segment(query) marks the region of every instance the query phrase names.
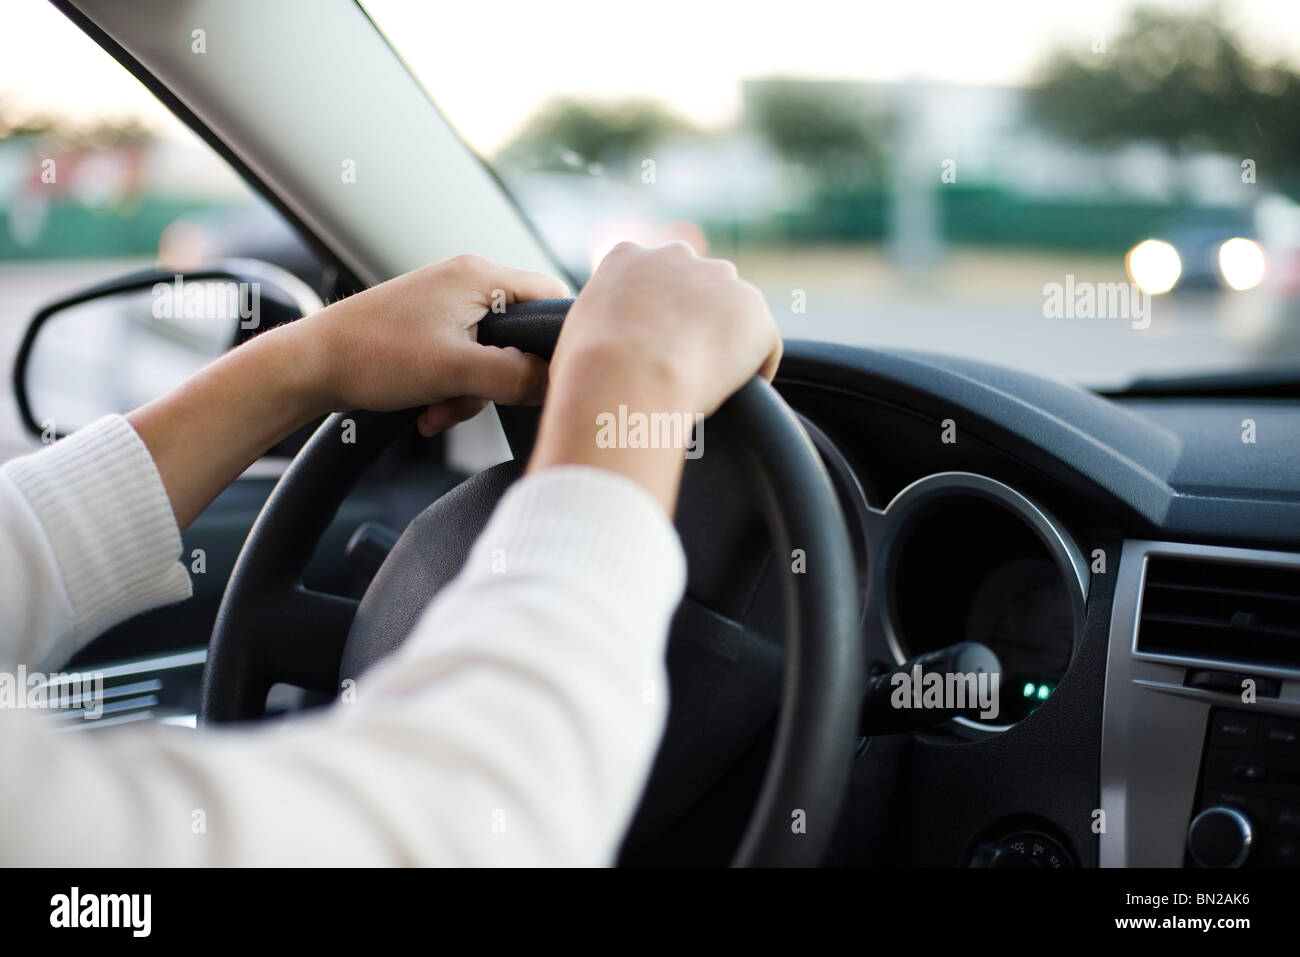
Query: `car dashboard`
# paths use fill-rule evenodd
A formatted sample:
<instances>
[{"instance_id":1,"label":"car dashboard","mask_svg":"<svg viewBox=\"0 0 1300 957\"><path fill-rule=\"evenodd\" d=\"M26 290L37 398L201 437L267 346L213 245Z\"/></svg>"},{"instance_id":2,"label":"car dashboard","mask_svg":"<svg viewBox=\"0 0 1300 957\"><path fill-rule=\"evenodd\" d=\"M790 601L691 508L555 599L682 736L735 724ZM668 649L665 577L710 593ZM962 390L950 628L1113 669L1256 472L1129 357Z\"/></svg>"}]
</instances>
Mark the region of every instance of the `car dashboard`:
<instances>
[{"instance_id":1,"label":"car dashboard","mask_svg":"<svg viewBox=\"0 0 1300 957\"><path fill-rule=\"evenodd\" d=\"M935 355L789 342L777 386L805 422L834 482L857 543L863 590L862 635L874 675L887 673L915 655L968 640L989 646L1001 663L1001 708L993 720L957 718L920 731L863 738L835 852L836 862L934 866L1294 866L1300 843L1300 403L1284 399L1110 398L993 365Z\"/></svg>"}]
</instances>

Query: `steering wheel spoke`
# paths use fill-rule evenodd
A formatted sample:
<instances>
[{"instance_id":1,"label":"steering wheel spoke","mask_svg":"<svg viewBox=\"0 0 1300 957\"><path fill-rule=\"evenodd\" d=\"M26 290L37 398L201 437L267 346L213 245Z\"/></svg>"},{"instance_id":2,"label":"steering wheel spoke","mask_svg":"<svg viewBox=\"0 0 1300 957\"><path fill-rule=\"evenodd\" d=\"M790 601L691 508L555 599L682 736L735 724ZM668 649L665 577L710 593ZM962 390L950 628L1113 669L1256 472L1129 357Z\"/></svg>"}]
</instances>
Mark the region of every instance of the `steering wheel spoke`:
<instances>
[{"instance_id":1,"label":"steering wheel spoke","mask_svg":"<svg viewBox=\"0 0 1300 957\"><path fill-rule=\"evenodd\" d=\"M335 694L339 691L338 666L353 618L359 603L353 599L295 587L286 599L282 617L289 625L271 636L264 647L267 671L273 682L282 682L322 693Z\"/></svg>"}]
</instances>

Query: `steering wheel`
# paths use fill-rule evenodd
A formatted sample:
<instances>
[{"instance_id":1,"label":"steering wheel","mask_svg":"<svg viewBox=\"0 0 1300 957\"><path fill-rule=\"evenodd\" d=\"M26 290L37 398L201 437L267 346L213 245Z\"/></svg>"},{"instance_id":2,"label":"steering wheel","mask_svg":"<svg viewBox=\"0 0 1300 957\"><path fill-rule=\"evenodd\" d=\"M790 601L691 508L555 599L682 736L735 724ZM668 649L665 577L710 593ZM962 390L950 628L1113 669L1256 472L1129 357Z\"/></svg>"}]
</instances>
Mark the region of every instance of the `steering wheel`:
<instances>
[{"instance_id":1,"label":"steering wheel","mask_svg":"<svg viewBox=\"0 0 1300 957\"><path fill-rule=\"evenodd\" d=\"M726 760L772 712L761 706L765 672L772 697L781 688L776 730L758 796L731 863L738 866L816 865L822 858L846 790L865 678L859 627L861 609L853 555L836 495L820 458L789 407L765 381L755 377L709 418L710 449L720 446L739 484L749 484L774 551L765 551L767 573L780 579L785 665L780 679L780 653L765 656L748 627L688 596L697 589L696 562L687 548L692 571L687 597L673 622L668 659L671 689L669 727L646 793L664 792L670 818L700 796L685 778L708 778L704 770ZM343 679L353 678L404 640L433 594L458 572L496 502L520 472L536 419L510 419L511 409L499 409L517 459L485 470L443 495L410 523L359 602L303 588L300 577L336 511L366 469L398 436L413 427L418 411L337 413L324 421L281 476L248 535L226 587L209 645L201 693L200 720L206 725L262 717L269 688L281 682L337 696ZM550 357L571 299L518 304L480 321L479 341ZM684 699L677 686L707 671L689 649L711 647L712 688ZM677 521L680 530L691 493L691 474L707 457L688 463ZM696 724L674 735L674 713L689 712L694 698ZM718 745L709 735L715 724L721 737L734 739ZM340 440L350 418L353 443Z\"/></svg>"}]
</instances>

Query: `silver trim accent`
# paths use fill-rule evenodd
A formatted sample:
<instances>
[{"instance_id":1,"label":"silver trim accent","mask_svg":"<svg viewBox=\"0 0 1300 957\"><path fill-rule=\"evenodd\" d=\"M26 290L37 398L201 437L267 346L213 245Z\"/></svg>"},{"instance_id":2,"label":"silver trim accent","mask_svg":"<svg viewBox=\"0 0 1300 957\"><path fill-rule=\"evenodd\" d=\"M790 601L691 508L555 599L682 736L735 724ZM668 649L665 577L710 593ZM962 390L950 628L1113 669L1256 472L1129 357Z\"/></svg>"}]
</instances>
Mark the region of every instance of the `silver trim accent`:
<instances>
[{"instance_id":1,"label":"silver trim accent","mask_svg":"<svg viewBox=\"0 0 1300 957\"><path fill-rule=\"evenodd\" d=\"M206 660L207 648L100 666L91 664L76 670L60 672L58 678L48 684L56 690L80 677L99 676L104 683L100 697L100 715L89 720L84 712L86 702L84 694L69 694L69 707L53 709L41 717L57 732L88 732L123 724L155 719L165 678L175 670L202 667Z\"/></svg>"},{"instance_id":2,"label":"silver trim accent","mask_svg":"<svg viewBox=\"0 0 1300 957\"><path fill-rule=\"evenodd\" d=\"M889 577L896 557L895 551L917 510L933 500L945 499L955 493L989 500L1004 507L1027 524L1043 544L1067 582L1074 585L1070 590L1075 612L1075 626L1072 638L1071 660L1083 630L1090 579L1088 564L1081 550L1059 521L1034 501L1010 486L990 477L970 472L951 471L930 474L914 481L896 494L880 515L881 527L874 538L870 571L871 593L877 597L875 612L889 648L898 665L909 659L897 633ZM953 720L963 726L987 732L1005 731L1014 725L989 725L960 717Z\"/></svg>"},{"instance_id":3,"label":"silver trim accent","mask_svg":"<svg viewBox=\"0 0 1300 957\"><path fill-rule=\"evenodd\" d=\"M200 648L192 651L175 653L159 657L140 659L106 667L90 666L82 669L81 673L100 674L106 679L200 665L206 662L207 648Z\"/></svg>"},{"instance_id":4,"label":"silver trim accent","mask_svg":"<svg viewBox=\"0 0 1300 957\"><path fill-rule=\"evenodd\" d=\"M1197 822L1211 814L1222 813L1226 814L1236 822L1241 830L1242 846L1233 861L1224 867L1231 868L1240 867L1245 861L1253 845L1254 835L1251 823L1238 809L1224 805L1215 805L1200 812L1192 820L1188 829L1187 849L1195 861L1203 867L1211 867L1199 858L1191 844L1191 832L1195 829Z\"/></svg>"},{"instance_id":5,"label":"silver trim accent","mask_svg":"<svg viewBox=\"0 0 1300 957\"><path fill-rule=\"evenodd\" d=\"M1105 813L1106 828L1099 836L1099 865L1105 867L1181 867L1196 793L1209 711L1215 704L1254 708L1264 715L1300 714L1300 670L1197 658L1137 653L1136 641L1148 556L1154 555L1291 567L1300 566L1300 554L1229 547L1146 541L1125 541L1118 566L1108 645L1100 763L1101 808ZM1283 678L1278 699L1260 699L1253 705L1243 705L1239 697L1183 687L1188 668L1217 668Z\"/></svg>"}]
</instances>

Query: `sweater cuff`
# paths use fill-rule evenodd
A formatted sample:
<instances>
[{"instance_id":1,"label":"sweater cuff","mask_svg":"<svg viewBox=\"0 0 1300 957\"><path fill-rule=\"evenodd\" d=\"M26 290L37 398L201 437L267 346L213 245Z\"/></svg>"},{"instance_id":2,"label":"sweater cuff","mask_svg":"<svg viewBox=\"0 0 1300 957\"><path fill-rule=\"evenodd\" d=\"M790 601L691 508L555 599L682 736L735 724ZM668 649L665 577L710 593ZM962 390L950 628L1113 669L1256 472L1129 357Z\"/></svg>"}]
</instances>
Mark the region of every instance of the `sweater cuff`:
<instances>
[{"instance_id":1,"label":"sweater cuff","mask_svg":"<svg viewBox=\"0 0 1300 957\"><path fill-rule=\"evenodd\" d=\"M677 532L658 501L633 480L608 470L585 466L556 466L530 474L513 485L499 502L468 563L469 578L482 579L498 574L577 578L627 616L669 620L685 592L686 560Z\"/></svg>"},{"instance_id":2,"label":"sweater cuff","mask_svg":"<svg viewBox=\"0 0 1300 957\"><path fill-rule=\"evenodd\" d=\"M71 654L91 638L137 613L190 597L192 583L179 559L182 548L180 533L163 483L147 447L124 417L115 415L102 418L40 452L10 461L3 468L31 506L48 538L76 619L72 647L58 650Z\"/></svg>"}]
</instances>

